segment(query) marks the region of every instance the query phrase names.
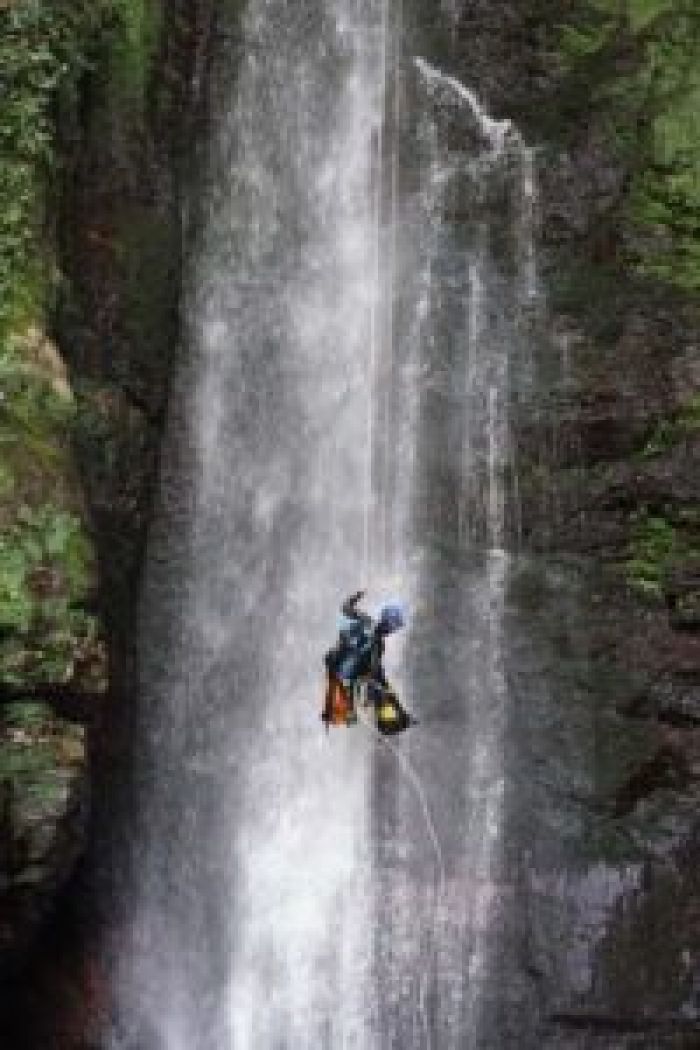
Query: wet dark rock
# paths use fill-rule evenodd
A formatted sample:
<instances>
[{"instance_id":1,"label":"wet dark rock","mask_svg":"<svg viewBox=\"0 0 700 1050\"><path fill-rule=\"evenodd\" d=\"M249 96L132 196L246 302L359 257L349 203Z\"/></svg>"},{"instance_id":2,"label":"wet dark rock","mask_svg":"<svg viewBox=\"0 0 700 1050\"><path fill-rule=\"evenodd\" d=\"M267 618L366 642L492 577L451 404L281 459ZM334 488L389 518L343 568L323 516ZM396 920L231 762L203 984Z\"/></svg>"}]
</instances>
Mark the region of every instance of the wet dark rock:
<instances>
[{"instance_id":1,"label":"wet dark rock","mask_svg":"<svg viewBox=\"0 0 700 1050\"><path fill-rule=\"evenodd\" d=\"M66 722L54 716L45 704L16 703L0 712L0 980L15 966L27 950L83 848L88 796L86 744L84 727Z\"/></svg>"},{"instance_id":2,"label":"wet dark rock","mask_svg":"<svg viewBox=\"0 0 700 1050\"><path fill-rule=\"evenodd\" d=\"M614 223L614 209L619 204L624 183L624 174L605 152L602 142L592 138L572 152L549 153L542 163L542 179L545 204L542 217L543 244L552 246L565 244L573 240L582 241L587 240L592 260L598 264L611 262L618 254L618 236Z\"/></svg>"},{"instance_id":3,"label":"wet dark rock","mask_svg":"<svg viewBox=\"0 0 700 1050\"><path fill-rule=\"evenodd\" d=\"M696 826L681 845L669 850L665 857L646 861L638 887L621 898L615 907L607 933L600 947L601 969L598 988L599 1003L616 1001L620 1014L636 1016L659 1026L660 1031L685 1031L689 1039L697 1037L700 1020L700 989L698 985L700 954L699 908L697 891L698 831Z\"/></svg>"},{"instance_id":4,"label":"wet dark rock","mask_svg":"<svg viewBox=\"0 0 700 1050\"><path fill-rule=\"evenodd\" d=\"M58 131L63 178L57 194L60 263L64 277L55 313L56 338L67 364L78 405L75 448L94 530L100 569L99 611L106 630L111 671L109 691L99 725L94 727L96 827L106 829L114 817L112 779L125 777L133 738L135 611L143 555L159 466L160 444L180 339L183 261L196 233L196 203L184 208L199 160L198 145L207 128L207 74L217 12L210 0L157 5L158 39L144 74L146 85L143 97L135 98L108 55L101 56L102 66L81 81L79 96L61 109ZM186 209L191 223L182 223Z\"/></svg>"},{"instance_id":5,"label":"wet dark rock","mask_svg":"<svg viewBox=\"0 0 700 1050\"><path fill-rule=\"evenodd\" d=\"M626 1015L598 1012L562 1012L551 1014L548 1019L553 1023L567 1028L583 1030L591 1032L625 1033L658 1033L662 1035L676 1032L700 1035L700 1022L691 1019L679 1017L647 1017L643 1015Z\"/></svg>"},{"instance_id":6,"label":"wet dark rock","mask_svg":"<svg viewBox=\"0 0 700 1050\"><path fill-rule=\"evenodd\" d=\"M566 21L572 5L514 2L496 5L478 2L456 6L454 40L444 46L443 64L477 91L493 115L513 118L536 150L539 191L538 253L550 314L533 322L542 350L535 394L517 400L513 429L521 515L511 522L513 545L559 558L563 574L522 572L514 582L512 598L531 615L536 648L548 644L555 656L518 649L513 687L528 712L516 719L513 759L531 772L518 787L525 801L513 801L511 837L526 845L523 897L528 901L518 943L526 945L518 973L551 1023L541 1044L553 1050L690 1050L700 1046L700 912L698 908L698 808L700 804L700 650L698 646L697 508L700 497L700 445L692 408L700 392L700 332L696 304L668 286L630 276L624 206L630 174L591 104L589 83L574 97L558 62L552 27ZM560 685L561 720L531 689L543 667ZM658 525L657 543L645 522Z\"/></svg>"},{"instance_id":7,"label":"wet dark rock","mask_svg":"<svg viewBox=\"0 0 700 1050\"><path fill-rule=\"evenodd\" d=\"M671 625L675 630L700 630L700 566L693 564L688 564L670 574L664 585L664 595Z\"/></svg>"},{"instance_id":8,"label":"wet dark rock","mask_svg":"<svg viewBox=\"0 0 700 1050\"><path fill-rule=\"evenodd\" d=\"M690 669L686 674L669 672L659 675L649 686L644 696L647 712L660 722L677 728L700 729L700 668L694 671Z\"/></svg>"},{"instance_id":9,"label":"wet dark rock","mask_svg":"<svg viewBox=\"0 0 700 1050\"><path fill-rule=\"evenodd\" d=\"M214 5L207 0L165 4L142 99L128 89L105 36L75 90L56 102L58 173L48 208L55 226L57 266L61 273L51 333L62 359L59 377L76 409L72 449L66 434L59 451L71 460L83 509L96 544L99 584L88 597L91 615L98 615L107 639L91 652L75 652L70 675L25 682L16 676L3 681L0 698L0 1031L17 1031L12 1048L60 1046L60 1050L85 1050L100 1037L80 1035L80 1001L89 1001L87 970L96 971L94 956L80 948L86 915L75 918L70 908L77 861L90 849L77 892L98 912L94 859L110 864L101 850L117 819L116 784L123 790L132 730L134 610L170 382L180 330L183 200L197 158L195 122L203 117ZM73 924L66 936L72 959L70 980L57 960L68 949L51 945L58 901ZM17 731L8 720L18 703L44 704L41 729ZM32 587L49 601L56 582L42 567L31 578ZM71 1012L70 1035L52 1030L51 1016L60 1032L64 1012ZM110 681L106 692L106 647L109 651ZM35 1031L34 1018L45 1015L41 1032Z\"/></svg>"},{"instance_id":10,"label":"wet dark rock","mask_svg":"<svg viewBox=\"0 0 700 1050\"><path fill-rule=\"evenodd\" d=\"M668 788L681 791L688 787L694 777L687 758L682 748L668 743L659 747L653 756L636 769L629 779L618 790L612 802L611 813L616 818L629 815L640 801L659 789Z\"/></svg>"}]
</instances>

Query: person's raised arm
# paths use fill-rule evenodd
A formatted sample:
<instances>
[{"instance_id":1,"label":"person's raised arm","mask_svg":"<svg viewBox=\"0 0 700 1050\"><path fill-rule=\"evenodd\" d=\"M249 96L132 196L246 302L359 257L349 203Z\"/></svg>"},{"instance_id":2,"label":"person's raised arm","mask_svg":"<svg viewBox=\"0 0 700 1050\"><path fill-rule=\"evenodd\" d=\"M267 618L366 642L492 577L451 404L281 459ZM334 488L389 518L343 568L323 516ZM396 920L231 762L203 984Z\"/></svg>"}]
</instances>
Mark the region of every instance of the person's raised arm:
<instances>
[{"instance_id":1,"label":"person's raised arm","mask_svg":"<svg viewBox=\"0 0 700 1050\"><path fill-rule=\"evenodd\" d=\"M365 591L360 590L346 599L342 607L342 613L346 618L357 620L366 625L371 625L372 621L371 617L367 614L358 610L357 606L360 600L364 597Z\"/></svg>"}]
</instances>

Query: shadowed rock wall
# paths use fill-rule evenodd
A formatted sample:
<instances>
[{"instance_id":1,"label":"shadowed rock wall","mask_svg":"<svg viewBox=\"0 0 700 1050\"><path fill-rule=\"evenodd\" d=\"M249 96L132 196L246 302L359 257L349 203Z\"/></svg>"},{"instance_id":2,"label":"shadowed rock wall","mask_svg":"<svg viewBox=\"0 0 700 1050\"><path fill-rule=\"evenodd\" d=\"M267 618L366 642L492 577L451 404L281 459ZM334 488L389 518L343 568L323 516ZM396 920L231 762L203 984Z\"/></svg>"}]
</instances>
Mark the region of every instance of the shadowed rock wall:
<instances>
[{"instance_id":1,"label":"shadowed rock wall","mask_svg":"<svg viewBox=\"0 0 700 1050\"><path fill-rule=\"evenodd\" d=\"M700 928L694 879L698 864L697 805L700 800L700 523L698 516L700 489L700 318L692 271L654 265L655 237L670 245L685 229L677 215L650 232L637 199L652 167L652 128L679 98L670 89L663 101L635 94L632 85L657 42L678 31L700 43L679 3L639 31L632 17L611 29L604 43L583 57L566 52L565 26L588 27L591 4L555 2L490 4L477 1L443 5L452 14L431 20L416 4L409 8L433 44L432 59L478 92L494 116L514 118L536 150L538 251L543 296L531 319L538 368L532 393L514 408L520 531L510 541L535 559L561 564L562 577L528 597L528 571L514 580L513 601L531 603L538 637L550 636L561 682L562 741L593 716L601 781L589 797L576 799L575 779L542 769L542 811L551 810L550 828L582 821L575 868L619 855L620 880L625 881L624 855L641 864L641 881L621 894L604 932L582 934L581 941L599 939L589 992L577 994L573 954L562 950L567 910L592 914L573 869L543 890L535 885L542 875L533 865L523 877L530 884L527 922L523 920L523 968L552 1024L547 1047L692 1047L700 1038ZM545 747L552 727L538 717L537 699L511 726L513 756ZM513 800L510 848L514 851L523 814ZM528 697L529 686L517 665L512 671L516 688ZM574 601L576 630L563 606Z\"/></svg>"},{"instance_id":2,"label":"shadowed rock wall","mask_svg":"<svg viewBox=\"0 0 700 1050\"><path fill-rule=\"evenodd\" d=\"M187 238L187 205L206 129L209 46L222 6L199 0L194 3L145 3L140 34L103 24L88 47L89 57L70 90L58 92L53 102L56 174L46 188L47 242L52 244L60 277L47 321L61 357L61 390L71 407L71 418L57 446L68 463L76 510L88 524L94 547L90 600L105 650L99 670L81 667L80 688L60 678L36 695L51 706L25 704L25 680L6 688L1 762L12 764L13 776L3 794L0 898L4 891L3 871L13 872L7 905L0 899L0 1030L12 1033L12 1046L87 1046L91 1025L103 1005L99 956L88 951L100 913L100 872L113 856L105 843L113 843L128 786L131 716L135 692L133 655L135 611L141 562L158 467L160 437L167 406L169 384L179 343L182 264ZM35 802L18 828L19 804L25 795Z\"/></svg>"}]
</instances>

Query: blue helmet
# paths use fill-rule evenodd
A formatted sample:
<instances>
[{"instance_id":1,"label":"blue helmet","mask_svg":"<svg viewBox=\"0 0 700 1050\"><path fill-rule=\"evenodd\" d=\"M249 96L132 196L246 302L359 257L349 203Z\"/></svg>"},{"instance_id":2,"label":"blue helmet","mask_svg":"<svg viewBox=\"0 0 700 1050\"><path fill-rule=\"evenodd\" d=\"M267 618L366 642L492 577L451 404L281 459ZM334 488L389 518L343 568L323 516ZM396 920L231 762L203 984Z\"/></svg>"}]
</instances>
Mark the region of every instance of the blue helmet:
<instances>
[{"instance_id":1,"label":"blue helmet","mask_svg":"<svg viewBox=\"0 0 700 1050\"><path fill-rule=\"evenodd\" d=\"M406 614L404 605L400 602L396 601L391 601L381 607L379 617L378 624L383 633L389 634L398 630L404 626L406 621Z\"/></svg>"}]
</instances>

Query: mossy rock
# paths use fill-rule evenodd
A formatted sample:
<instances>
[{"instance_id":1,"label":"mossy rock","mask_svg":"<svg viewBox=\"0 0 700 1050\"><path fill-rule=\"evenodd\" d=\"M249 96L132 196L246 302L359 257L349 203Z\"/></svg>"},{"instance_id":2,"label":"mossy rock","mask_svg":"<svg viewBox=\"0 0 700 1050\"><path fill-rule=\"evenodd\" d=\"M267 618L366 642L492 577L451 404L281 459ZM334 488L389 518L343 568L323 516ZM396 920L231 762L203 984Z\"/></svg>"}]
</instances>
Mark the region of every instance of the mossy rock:
<instances>
[{"instance_id":1,"label":"mossy rock","mask_svg":"<svg viewBox=\"0 0 700 1050\"><path fill-rule=\"evenodd\" d=\"M29 700L0 708L0 910L12 916L12 922L4 927L2 948L10 952L20 949L71 869L83 845L87 807L87 741L84 727L57 718L46 704Z\"/></svg>"},{"instance_id":2,"label":"mossy rock","mask_svg":"<svg viewBox=\"0 0 700 1050\"><path fill-rule=\"evenodd\" d=\"M560 22L554 50L561 77L556 109L571 138L592 121L605 129L609 150L624 166L628 174L616 217L624 234L628 264L639 273L692 294L700 290L700 250L697 243L700 226L700 149L697 131L697 113L700 100L700 8L683 0L631 0L623 5L614 0L580 0Z\"/></svg>"},{"instance_id":3,"label":"mossy rock","mask_svg":"<svg viewBox=\"0 0 700 1050\"><path fill-rule=\"evenodd\" d=\"M663 590L671 625L675 630L700 630L700 559L674 566L663 581Z\"/></svg>"},{"instance_id":4,"label":"mossy rock","mask_svg":"<svg viewBox=\"0 0 700 1050\"><path fill-rule=\"evenodd\" d=\"M694 436L696 440L700 433L700 395L695 395L669 415L657 421L644 446L640 453L640 457L648 459L660 456L676 447L679 443Z\"/></svg>"},{"instance_id":5,"label":"mossy rock","mask_svg":"<svg viewBox=\"0 0 700 1050\"><path fill-rule=\"evenodd\" d=\"M71 433L75 423L76 405L63 362L53 343L35 325L0 347L0 450L4 454L0 485L5 496L0 513L0 680L16 685L71 681L79 664L91 661L99 646L96 620L86 607L96 587L96 557L86 529L83 497L71 448Z\"/></svg>"},{"instance_id":6,"label":"mossy rock","mask_svg":"<svg viewBox=\"0 0 700 1050\"><path fill-rule=\"evenodd\" d=\"M6 497L0 509L0 529L10 524L21 505L37 506L49 498L78 514L83 513L81 491L70 447L70 435L75 406L66 374L56 347L35 327L31 327L22 334L0 343L0 452L3 465L0 486Z\"/></svg>"},{"instance_id":7,"label":"mossy rock","mask_svg":"<svg viewBox=\"0 0 700 1050\"><path fill-rule=\"evenodd\" d=\"M47 503L35 511L23 505L17 512L13 526L0 532L0 680L17 685L72 681L79 664L92 661L100 646L96 619L85 607L95 583L94 554L79 517Z\"/></svg>"},{"instance_id":8,"label":"mossy rock","mask_svg":"<svg viewBox=\"0 0 700 1050\"><path fill-rule=\"evenodd\" d=\"M55 834L55 824L63 818L70 807L72 793L78 787L86 768L86 740L84 727L58 719L45 704L34 702L17 702L3 712L0 728L0 784L2 788L2 815L5 836L13 843L22 842L22 860L34 860L48 854ZM15 867L21 863L15 855Z\"/></svg>"},{"instance_id":9,"label":"mossy rock","mask_svg":"<svg viewBox=\"0 0 700 1050\"><path fill-rule=\"evenodd\" d=\"M643 508L631 516L630 523L629 557L625 565L625 575L630 585L641 594L658 601L662 599L669 580L692 575L686 567L700 562L700 538L695 517L691 515L690 519L677 507L670 508L664 513Z\"/></svg>"}]
</instances>

